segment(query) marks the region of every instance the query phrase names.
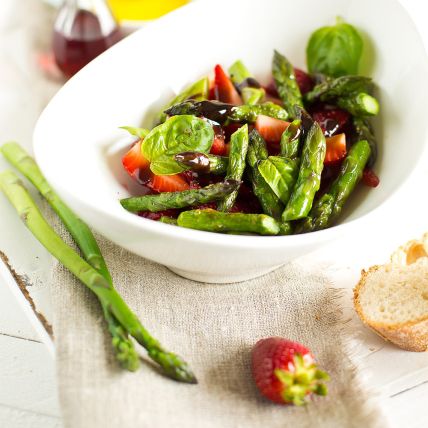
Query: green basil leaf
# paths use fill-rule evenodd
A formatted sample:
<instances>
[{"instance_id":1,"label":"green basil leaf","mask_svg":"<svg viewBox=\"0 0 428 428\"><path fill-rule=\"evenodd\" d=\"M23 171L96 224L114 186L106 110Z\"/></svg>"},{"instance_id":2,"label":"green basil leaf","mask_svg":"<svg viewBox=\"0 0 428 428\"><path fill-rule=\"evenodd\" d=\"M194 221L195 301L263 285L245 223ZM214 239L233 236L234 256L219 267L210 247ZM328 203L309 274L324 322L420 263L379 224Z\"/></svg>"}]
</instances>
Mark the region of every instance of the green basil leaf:
<instances>
[{"instance_id":1,"label":"green basil leaf","mask_svg":"<svg viewBox=\"0 0 428 428\"><path fill-rule=\"evenodd\" d=\"M179 116L174 116L170 118L162 124L154 128L146 137L142 143L141 148L143 156L151 162L150 168L155 174L170 175L175 174L184 170L173 158L174 155L183 152L190 151L208 153L212 145L214 137L214 132L212 126L206 121L191 115L183 115Z\"/></svg>"},{"instance_id":2,"label":"green basil leaf","mask_svg":"<svg viewBox=\"0 0 428 428\"><path fill-rule=\"evenodd\" d=\"M150 131L149 129L135 127L123 126L119 128L127 131L132 135L137 137L141 139L143 139L148 135Z\"/></svg>"},{"instance_id":3,"label":"green basil leaf","mask_svg":"<svg viewBox=\"0 0 428 428\"><path fill-rule=\"evenodd\" d=\"M306 49L307 63L308 69L310 73L322 73L331 76L337 77L350 74L358 74L358 68L363 49L363 40L357 31L353 26L338 19L336 25L332 26L323 27L315 31L311 36Z\"/></svg>"},{"instance_id":4,"label":"green basil leaf","mask_svg":"<svg viewBox=\"0 0 428 428\"><path fill-rule=\"evenodd\" d=\"M299 171L299 161L294 159L292 160L284 157L276 156L269 156L268 159L261 161L258 165L258 170L266 182L278 198L285 204L288 202Z\"/></svg>"}]
</instances>

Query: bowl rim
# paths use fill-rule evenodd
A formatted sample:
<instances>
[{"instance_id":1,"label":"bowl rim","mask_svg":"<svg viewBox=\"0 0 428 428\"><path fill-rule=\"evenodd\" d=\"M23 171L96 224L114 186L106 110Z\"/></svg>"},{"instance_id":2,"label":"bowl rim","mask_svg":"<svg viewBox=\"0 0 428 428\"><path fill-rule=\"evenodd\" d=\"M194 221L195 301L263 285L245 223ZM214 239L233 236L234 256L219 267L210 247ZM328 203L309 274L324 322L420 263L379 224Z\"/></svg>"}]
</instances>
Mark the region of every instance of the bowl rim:
<instances>
[{"instance_id":1,"label":"bowl rim","mask_svg":"<svg viewBox=\"0 0 428 428\"><path fill-rule=\"evenodd\" d=\"M422 146L420 156L415 160L413 168L393 191L385 197L378 205L368 212L356 218L326 229L303 234L279 236L264 236L238 235L215 233L166 224L141 217L122 208L123 212L107 212L86 200L79 199L52 179L54 188L67 200L72 200L74 205L79 205L83 207L82 211L89 210L103 216L107 216L112 220L121 223L126 222L128 227L134 228L155 233L168 238L178 238L183 241L194 242L232 248L240 248L244 247L252 249L282 248L292 246L310 245L311 243L329 240L338 235L355 228L356 224L361 224L380 211L396 197L404 187L420 169L428 151L428 125L424 129L424 142ZM65 89L80 76L86 74L106 56L110 56L123 45L153 28L164 25L170 20L174 20L187 13L189 9L204 8L204 2L200 2L192 2L175 10L144 26L117 43L108 50L100 55L65 83L54 96L38 118L33 135L33 147L36 159L41 169L45 171L42 151L38 142L42 126L52 104L60 97ZM422 61L428 69L428 58L426 48L419 31L407 10L398 0L392 0L395 4L407 18L409 25L413 30L417 42L424 53ZM100 234L104 235L103 230L98 230ZM226 3L228 0L217 0Z\"/></svg>"}]
</instances>

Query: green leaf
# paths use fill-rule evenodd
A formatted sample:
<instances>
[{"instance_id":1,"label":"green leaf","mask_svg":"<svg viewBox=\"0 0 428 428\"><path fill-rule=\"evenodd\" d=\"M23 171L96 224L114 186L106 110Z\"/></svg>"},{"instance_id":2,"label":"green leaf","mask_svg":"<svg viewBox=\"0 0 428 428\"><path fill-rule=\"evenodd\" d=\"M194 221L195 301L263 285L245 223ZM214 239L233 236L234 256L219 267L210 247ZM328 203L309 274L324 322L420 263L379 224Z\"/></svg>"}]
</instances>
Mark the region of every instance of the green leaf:
<instances>
[{"instance_id":1,"label":"green leaf","mask_svg":"<svg viewBox=\"0 0 428 428\"><path fill-rule=\"evenodd\" d=\"M159 115L159 122L162 123L166 120L167 116L163 111L176 104L178 104L186 100L191 99L196 101L200 101L208 99L209 93L209 77L204 77L199 80L188 86L181 92L177 95L164 107L162 111Z\"/></svg>"},{"instance_id":2,"label":"green leaf","mask_svg":"<svg viewBox=\"0 0 428 428\"><path fill-rule=\"evenodd\" d=\"M122 129L123 129L129 132L130 134L135 136L141 139L143 139L148 135L150 131L149 129L134 127L127 126L123 126L119 128Z\"/></svg>"},{"instance_id":3,"label":"green leaf","mask_svg":"<svg viewBox=\"0 0 428 428\"><path fill-rule=\"evenodd\" d=\"M363 49L363 40L357 31L353 26L338 19L336 25L323 27L315 31L311 36L306 49L308 71L311 73L322 73L327 75L336 77L351 74L358 74L358 68Z\"/></svg>"},{"instance_id":4,"label":"green leaf","mask_svg":"<svg viewBox=\"0 0 428 428\"><path fill-rule=\"evenodd\" d=\"M183 152L192 151L208 153L212 145L214 137L214 132L212 126L206 121L191 115L182 115L180 116L174 116L170 118L162 124L154 128L145 138L141 146L143 156L151 162L150 167L153 173L161 175L172 175L184 171L186 168L177 163L173 158L174 155Z\"/></svg>"},{"instance_id":5,"label":"green leaf","mask_svg":"<svg viewBox=\"0 0 428 428\"><path fill-rule=\"evenodd\" d=\"M293 160L278 156L269 156L268 159L261 161L258 166L258 170L266 182L279 199L285 204L288 202L295 182L297 178L298 170L298 161L293 159Z\"/></svg>"}]
</instances>

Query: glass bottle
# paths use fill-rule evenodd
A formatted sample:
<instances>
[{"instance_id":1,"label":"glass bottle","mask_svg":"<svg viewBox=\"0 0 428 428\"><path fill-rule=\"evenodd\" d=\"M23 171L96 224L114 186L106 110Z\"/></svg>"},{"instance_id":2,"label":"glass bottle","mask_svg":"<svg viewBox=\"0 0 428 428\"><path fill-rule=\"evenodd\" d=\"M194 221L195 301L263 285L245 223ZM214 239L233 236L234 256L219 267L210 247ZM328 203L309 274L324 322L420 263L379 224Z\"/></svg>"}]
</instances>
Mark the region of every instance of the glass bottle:
<instances>
[{"instance_id":1,"label":"glass bottle","mask_svg":"<svg viewBox=\"0 0 428 428\"><path fill-rule=\"evenodd\" d=\"M120 29L107 4L104 0L64 0L62 7L60 9L54 25L53 44L53 51L56 63L66 77L71 77L92 60L122 38Z\"/></svg>"}]
</instances>

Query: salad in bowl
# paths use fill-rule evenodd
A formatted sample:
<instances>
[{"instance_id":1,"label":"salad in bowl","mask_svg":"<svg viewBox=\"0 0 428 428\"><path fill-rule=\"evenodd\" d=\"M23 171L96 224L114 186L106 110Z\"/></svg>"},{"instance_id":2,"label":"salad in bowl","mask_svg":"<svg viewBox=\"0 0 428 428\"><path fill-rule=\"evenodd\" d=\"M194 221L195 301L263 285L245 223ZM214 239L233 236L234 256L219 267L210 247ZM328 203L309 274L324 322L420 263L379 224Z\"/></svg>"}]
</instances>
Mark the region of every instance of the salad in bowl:
<instances>
[{"instance_id":1,"label":"salad in bowl","mask_svg":"<svg viewBox=\"0 0 428 428\"><path fill-rule=\"evenodd\" d=\"M370 118L379 114L379 104L374 95L374 83L371 78L357 74L363 47L362 38L353 26L339 19L335 25L320 28L311 35L306 48L307 71L295 68L287 57L275 50L273 54L270 80L262 83L239 59L226 70L220 64L215 65L213 75L201 77L178 94L157 114L154 128L122 127L136 139L122 159L124 169L140 186L140 195L121 199L123 208L142 217L178 226L206 231L231 234L284 235L308 233L330 227L339 221L343 207L361 180L369 188L379 185L379 179L373 170L377 155L376 141Z\"/></svg>"}]
</instances>

